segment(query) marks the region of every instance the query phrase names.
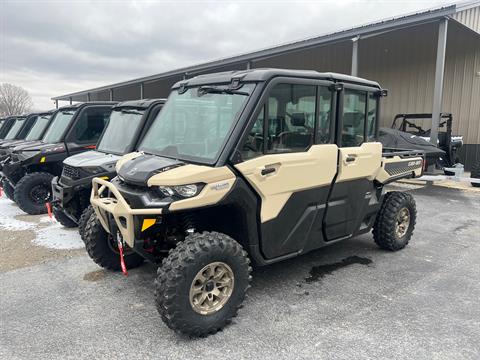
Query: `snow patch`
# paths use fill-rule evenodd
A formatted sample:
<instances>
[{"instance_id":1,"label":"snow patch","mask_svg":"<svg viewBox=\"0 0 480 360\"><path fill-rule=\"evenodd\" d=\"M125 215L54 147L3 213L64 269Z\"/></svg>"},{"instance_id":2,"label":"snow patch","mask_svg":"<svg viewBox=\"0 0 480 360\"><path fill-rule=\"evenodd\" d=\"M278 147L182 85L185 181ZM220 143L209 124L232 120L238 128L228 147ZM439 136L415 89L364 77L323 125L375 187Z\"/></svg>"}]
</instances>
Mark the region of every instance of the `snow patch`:
<instances>
[{"instance_id":1,"label":"snow patch","mask_svg":"<svg viewBox=\"0 0 480 360\"><path fill-rule=\"evenodd\" d=\"M26 221L15 219L15 216L22 215L26 215L23 211L19 209L17 205L4 196L0 197L0 230L14 231L29 230L34 231L36 235L33 244L59 250L79 249L85 247L77 229L68 229L64 227L53 218L52 219L47 216L42 217L38 220L38 224L32 223Z\"/></svg>"},{"instance_id":2,"label":"snow patch","mask_svg":"<svg viewBox=\"0 0 480 360\"><path fill-rule=\"evenodd\" d=\"M20 210L16 204L4 196L0 197L0 228L4 230L14 231L29 230L34 228L35 224L20 220L15 219L15 216L21 215L25 215L22 210Z\"/></svg>"},{"instance_id":3,"label":"snow patch","mask_svg":"<svg viewBox=\"0 0 480 360\"><path fill-rule=\"evenodd\" d=\"M68 229L64 227L59 223L55 222L48 226L36 230L37 235L33 242L37 245L43 246L49 248L64 250L73 249L79 249L84 247L84 244L80 237L76 228L72 229ZM51 220L47 217L48 221Z\"/></svg>"}]
</instances>

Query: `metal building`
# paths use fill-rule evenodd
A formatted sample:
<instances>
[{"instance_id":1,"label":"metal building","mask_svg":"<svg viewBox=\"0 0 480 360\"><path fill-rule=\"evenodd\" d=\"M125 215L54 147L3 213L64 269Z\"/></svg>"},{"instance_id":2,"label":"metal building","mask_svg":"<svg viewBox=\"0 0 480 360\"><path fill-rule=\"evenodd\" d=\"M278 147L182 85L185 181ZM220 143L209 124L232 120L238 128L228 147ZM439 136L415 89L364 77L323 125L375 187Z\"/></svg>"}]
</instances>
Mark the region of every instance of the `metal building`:
<instances>
[{"instance_id":1,"label":"metal building","mask_svg":"<svg viewBox=\"0 0 480 360\"><path fill-rule=\"evenodd\" d=\"M382 106L381 126L390 126L395 113L434 113L433 124L438 122L440 112L452 112L454 120L453 134L463 135L465 144L461 153L461 160L468 168L476 161L480 161L480 0L475 0L390 19L355 28L303 40L258 51L101 87L55 97L54 101L67 101L122 100L161 97L167 96L172 85L179 80L204 73L252 68L269 67L308 69L346 73L378 81L389 93Z\"/></svg>"}]
</instances>

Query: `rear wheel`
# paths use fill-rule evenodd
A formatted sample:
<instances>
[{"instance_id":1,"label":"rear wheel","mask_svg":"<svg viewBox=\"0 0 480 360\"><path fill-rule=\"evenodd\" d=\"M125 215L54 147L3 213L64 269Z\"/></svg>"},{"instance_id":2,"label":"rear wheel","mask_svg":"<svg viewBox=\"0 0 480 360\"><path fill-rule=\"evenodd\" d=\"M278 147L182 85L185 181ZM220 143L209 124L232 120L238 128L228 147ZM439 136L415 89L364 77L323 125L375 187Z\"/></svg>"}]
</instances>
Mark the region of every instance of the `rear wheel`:
<instances>
[{"instance_id":1,"label":"rear wheel","mask_svg":"<svg viewBox=\"0 0 480 360\"><path fill-rule=\"evenodd\" d=\"M191 234L171 251L158 270L155 285L155 296L157 309L166 325L173 330L192 336L204 336L215 333L225 327L237 313L244 299L251 280L251 271L250 262L246 253L238 242L224 234L212 232Z\"/></svg>"},{"instance_id":2,"label":"rear wheel","mask_svg":"<svg viewBox=\"0 0 480 360\"><path fill-rule=\"evenodd\" d=\"M53 214L56 220L65 227L70 228L76 227L77 225L77 223L75 222L66 215L60 210L54 207L53 210Z\"/></svg>"},{"instance_id":3,"label":"rear wheel","mask_svg":"<svg viewBox=\"0 0 480 360\"><path fill-rule=\"evenodd\" d=\"M16 185L14 193L14 200L23 211L31 215L43 214L47 212L46 203L51 201L51 182L53 178L52 174L44 172L36 172L34 173L30 173L24 176Z\"/></svg>"},{"instance_id":4,"label":"rear wheel","mask_svg":"<svg viewBox=\"0 0 480 360\"><path fill-rule=\"evenodd\" d=\"M416 207L414 197L407 193L394 191L386 194L383 201L381 208L376 218L373 230L374 240L379 247L387 250L396 251L404 248L409 242L414 230L416 219Z\"/></svg>"},{"instance_id":5,"label":"rear wheel","mask_svg":"<svg viewBox=\"0 0 480 360\"><path fill-rule=\"evenodd\" d=\"M10 182L5 179L3 179L1 184L3 189L3 191L7 197L9 199L13 201L14 201L14 189Z\"/></svg>"},{"instance_id":6,"label":"rear wheel","mask_svg":"<svg viewBox=\"0 0 480 360\"><path fill-rule=\"evenodd\" d=\"M83 241L84 236L85 228L88 221L94 212L94 208L90 205L86 208L85 208L80 217L78 224L78 230L80 235Z\"/></svg>"},{"instance_id":7,"label":"rear wheel","mask_svg":"<svg viewBox=\"0 0 480 360\"><path fill-rule=\"evenodd\" d=\"M98 220L95 214L92 214L86 224L83 241L84 240L87 252L90 257L95 263L104 268L115 271L120 271L121 269L119 252L116 240L112 235L106 232ZM128 247L124 246L124 259L127 269L135 268L139 266L143 263L144 259Z\"/></svg>"},{"instance_id":8,"label":"rear wheel","mask_svg":"<svg viewBox=\"0 0 480 360\"><path fill-rule=\"evenodd\" d=\"M471 177L473 178L480 179L480 161L478 161L472 168L471 173ZM473 183L473 182L471 183L473 187L480 187L480 183Z\"/></svg>"}]
</instances>

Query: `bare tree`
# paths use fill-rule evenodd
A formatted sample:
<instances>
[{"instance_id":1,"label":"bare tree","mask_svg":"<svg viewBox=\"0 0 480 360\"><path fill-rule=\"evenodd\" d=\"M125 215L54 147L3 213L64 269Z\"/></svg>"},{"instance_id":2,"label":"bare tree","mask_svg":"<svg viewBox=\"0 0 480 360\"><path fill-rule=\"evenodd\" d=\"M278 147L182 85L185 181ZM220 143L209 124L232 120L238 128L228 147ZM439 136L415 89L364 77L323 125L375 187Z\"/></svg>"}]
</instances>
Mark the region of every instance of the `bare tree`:
<instances>
[{"instance_id":1,"label":"bare tree","mask_svg":"<svg viewBox=\"0 0 480 360\"><path fill-rule=\"evenodd\" d=\"M29 94L24 88L7 83L0 83L0 115L3 116L19 115L23 114L27 112L32 108L33 104L32 100Z\"/></svg>"}]
</instances>

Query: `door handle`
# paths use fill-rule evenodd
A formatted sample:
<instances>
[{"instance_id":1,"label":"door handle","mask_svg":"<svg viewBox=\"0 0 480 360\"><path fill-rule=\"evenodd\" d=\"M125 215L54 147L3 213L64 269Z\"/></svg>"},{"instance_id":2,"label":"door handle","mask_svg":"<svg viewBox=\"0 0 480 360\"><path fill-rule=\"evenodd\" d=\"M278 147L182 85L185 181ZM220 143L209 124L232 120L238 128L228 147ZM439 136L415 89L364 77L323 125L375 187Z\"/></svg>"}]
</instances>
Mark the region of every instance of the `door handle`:
<instances>
[{"instance_id":1,"label":"door handle","mask_svg":"<svg viewBox=\"0 0 480 360\"><path fill-rule=\"evenodd\" d=\"M353 162L357 159L355 158L357 157L350 155L346 157L345 161L348 162Z\"/></svg>"},{"instance_id":2,"label":"door handle","mask_svg":"<svg viewBox=\"0 0 480 360\"><path fill-rule=\"evenodd\" d=\"M276 168L272 167L267 167L269 168L263 168L261 171L261 175L263 176L276 172Z\"/></svg>"}]
</instances>

